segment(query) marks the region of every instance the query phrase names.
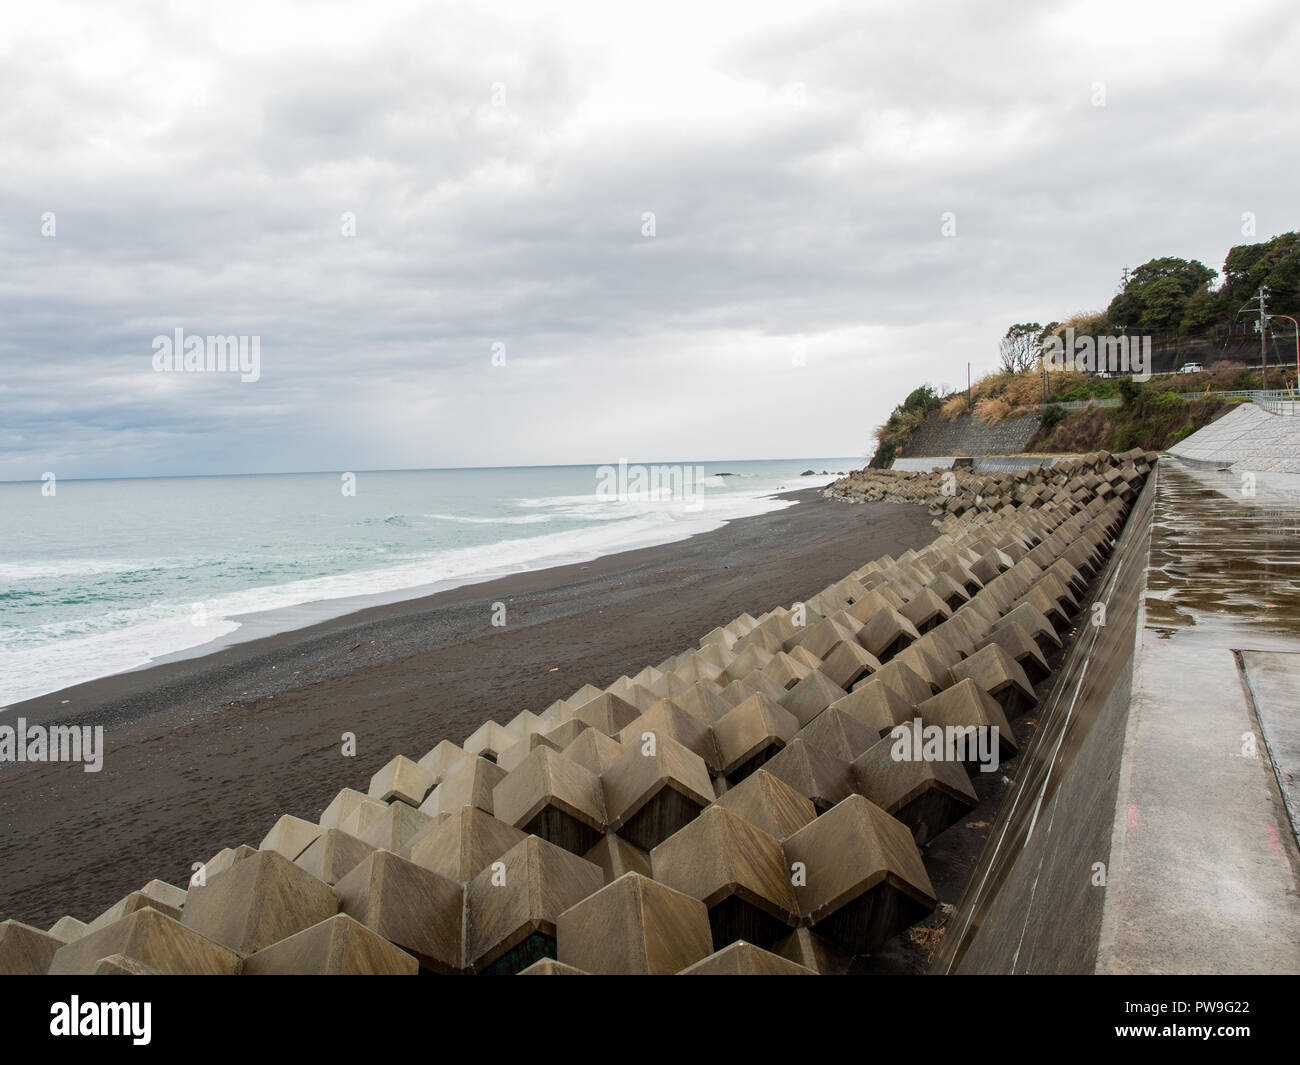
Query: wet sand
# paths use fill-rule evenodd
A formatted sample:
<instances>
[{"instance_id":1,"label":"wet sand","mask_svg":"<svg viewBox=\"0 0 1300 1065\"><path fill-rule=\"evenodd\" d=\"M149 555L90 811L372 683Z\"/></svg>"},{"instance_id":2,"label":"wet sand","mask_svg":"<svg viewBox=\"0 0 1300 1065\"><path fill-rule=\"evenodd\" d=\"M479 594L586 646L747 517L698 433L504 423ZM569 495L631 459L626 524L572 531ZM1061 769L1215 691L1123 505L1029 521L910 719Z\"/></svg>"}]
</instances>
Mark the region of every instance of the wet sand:
<instances>
[{"instance_id":1,"label":"wet sand","mask_svg":"<svg viewBox=\"0 0 1300 1065\"><path fill-rule=\"evenodd\" d=\"M849 505L824 499L817 489L786 495L800 505L735 522L685 541L606 556L592 562L526 573L362 611L306 628L235 645L215 653L98 680L10 707L3 719L105 726L106 754L99 774L68 764L0 765L0 918L13 917L45 928L65 912L86 920L155 877L185 887L192 867L226 846L259 842L282 812L314 821L340 787L366 788L370 776L397 752L417 758L443 738L459 742L488 718L504 723L521 710L539 711L588 682L602 686L693 645L704 633L746 611L755 614L814 594L872 558L924 545L936 535L925 507L896 504ZM356 734L356 757L340 754L345 731ZM506 604L506 626L492 626L493 603Z\"/></svg>"}]
</instances>

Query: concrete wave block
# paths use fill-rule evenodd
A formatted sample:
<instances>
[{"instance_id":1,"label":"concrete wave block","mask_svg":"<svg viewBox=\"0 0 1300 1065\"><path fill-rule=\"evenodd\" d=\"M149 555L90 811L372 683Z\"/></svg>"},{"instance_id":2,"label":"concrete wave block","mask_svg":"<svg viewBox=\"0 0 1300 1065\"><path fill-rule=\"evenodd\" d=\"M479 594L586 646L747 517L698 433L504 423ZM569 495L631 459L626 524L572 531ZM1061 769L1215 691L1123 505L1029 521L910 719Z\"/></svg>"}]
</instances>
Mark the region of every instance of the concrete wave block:
<instances>
[{"instance_id":1,"label":"concrete wave block","mask_svg":"<svg viewBox=\"0 0 1300 1065\"><path fill-rule=\"evenodd\" d=\"M939 573L925 587L947 605L950 611L955 611L971 598L971 593L949 573Z\"/></svg>"},{"instance_id":2,"label":"concrete wave block","mask_svg":"<svg viewBox=\"0 0 1300 1065\"><path fill-rule=\"evenodd\" d=\"M163 906L179 910L183 908L187 895L186 890L158 879L153 879L140 889L141 894L155 900Z\"/></svg>"},{"instance_id":3,"label":"concrete wave block","mask_svg":"<svg viewBox=\"0 0 1300 1065\"><path fill-rule=\"evenodd\" d=\"M699 756L667 735L657 735L653 741L628 746L623 754L601 777L610 829L641 850L648 851L691 820L714 800L715 794L707 765Z\"/></svg>"},{"instance_id":4,"label":"concrete wave block","mask_svg":"<svg viewBox=\"0 0 1300 1065\"><path fill-rule=\"evenodd\" d=\"M281 816L260 843L259 850L275 851L291 861L295 858L320 835L322 830L319 826L300 818L286 814Z\"/></svg>"},{"instance_id":5,"label":"concrete wave block","mask_svg":"<svg viewBox=\"0 0 1300 1065\"><path fill-rule=\"evenodd\" d=\"M665 696L633 681L624 692L613 693L634 707L639 711L643 712ZM671 686L670 679L666 674L662 685L667 691ZM678 686L675 690L681 691L683 686Z\"/></svg>"},{"instance_id":6,"label":"concrete wave block","mask_svg":"<svg viewBox=\"0 0 1300 1065\"><path fill-rule=\"evenodd\" d=\"M799 922L798 906L781 846L778 840L724 806L714 804L650 852L655 880L700 900L708 907L712 940L715 947L739 940L770 946Z\"/></svg>"},{"instance_id":7,"label":"concrete wave block","mask_svg":"<svg viewBox=\"0 0 1300 1065\"><path fill-rule=\"evenodd\" d=\"M781 705L768 697L757 693L741 703L715 724L713 731L724 773L730 784L735 784L761 765L794 737L800 727L799 720Z\"/></svg>"},{"instance_id":8,"label":"concrete wave block","mask_svg":"<svg viewBox=\"0 0 1300 1065\"><path fill-rule=\"evenodd\" d=\"M245 843L236 848L225 848L206 862L203 867L204 878L208 880L229 868L239 861L259 852ZM193 885L193 878L191 878L191 888Z\"/></svg>"},{"instance_id":9,"label":"concrete wave block","mask_svg":"<svg viewBox=\"0 0 1300 1065\"><path fill-rule=\"evenodd\" d=\"M939 562L935 567L936 574L947 574L972 597L982 589L984 583L971 572L967 563L957 558L952 558Z\"/></svg>"},{"instance_id":10,"label":"concrete wave block","mask_svg":"<svg viewBox=\"0 0 1300 1065\"><path fill-rule=\"evenodd\" d=\"M544 730L545 724L538 715L526 710L522 710L504 726L506 732L518 740Z\"/></svg>"},{"instance_id":11,"label":"concrete wave block","mask_svg":"<svg viewBox=\"0 0 1300 1065\"><path fill-rule=\"evenodd\" d=\"M954 614L951 618L935 627L932 632L938 639L946 643L958 651L961 657L969 656L976 648L977 642L984 637L991 626L984 625L978 615L968 612L961 615Z\"/></svg>"},{"instance_id":12,"label":"concrete wave block","mask_svg":"<svg viewBox=\"0 0 1300 1065\"><path fill-rule=\"evenodd\" d=\"M918 632L923 635L952 616L952 608L934 592L924 587L920 592L905 604L900 613L911 622Z\"/></svg>"},{"instance_id":13,"label":"concrete wave block","mask_svg":"<svg viewBox=\"0 0 1300 1065\"><path fill-rule=\"evenodd\" d=\"M629 872L635 872L649 878L652 874L649 854L612 832L606 834L596 845L583 855L585 859L602 869L605 884L610 883Z\"/></svg>"},{"instance_id":14,"label":"concrete wave block","mask_svg":"<svg viewBox=\"0 0 1300 1065\"><path fill-rule=\"evenodd\" d=\"M738 653L720 677L720 681L726 684L748 677L752 673L758 672L773 659L773 654L756 645L751 645Z\"/></svg>"},{"instance_id":15,"label":"concrete wave block","mask_svg":"<svg viewBox=\"0 0 1300 1065\"><path fill-rule=\"evenodd\" d=\"M600 777L558 752L543 747L537 749L518 767L502 779L494 788L493 803L495 814L504 822L579 855L590 849L605 833L608 821Z\"/></svg>"},{"instance_id":16,"label":"concrete wave block","mask_svg":"<svg viewBox=\"0 0 1300 1065\"><path fill-rule=\"evenodd\" d=\"M239 954L152 908L137 911L106 927L60 947L49 965L50 975L88 975L95 972L101 960L117 955L123 955L162 974L175 975L234 975L240 966ZM271 853L272 857L289 864L281 856Z\"/></svg>"},{"instance_id":17,"label":"concrete wave block","mask_svg":"<svg viewBox=\"0 0 1300 1065\"><path fill-rule=\"evenodd\" d=\"M937 900L910 830L865 798L854 794L784 841L787 864L801 863L804 882L794 884L800 910L812 930L851 955L865 953L933 911Z\"/></svg>"},{"instance_id":18,"label":"concrete wave block","mask_svg":"<svg viewBox=\"0 0 1300 1065\"><path fill-rule=\"evenodd\" d=\"M443 740L418 760L421 767L441 780L465 763L471 756L456 744L448 740Z\"/></svg>"},{"instance_id":19,"label":"concrete wave block","mask_svg":"<svg viewBox=\"0 0 1300 1065\"><path fill-rule=\"evenodd\" d=\"M190 889L181 920L186 927L215 942L243 954L251 954L335 914L339 908L339 896L333 888L274 851L264 849Z\"/></svg>"},{"instance_id":20,"label":"concrete wave block","mask_svg":"<svg viewBox=\"0 0 1300 1065\"><path fill-rule=\"evenodd\" d=\"M891 606L896 609L902 605L903 601L899 596L888 597L883 590L878 588L864 589L864 594L858 598L847 608L849 613L863 626L880 610Z\"/></svg>"},{"instance_id":21,"label":"concrete wave block","mask_svg":"<svg viewBox=\"0 0 1300 1065\"><path fill-rule=\"evenodd\" d=\"M601 694L582 705L574 714L577 719L585 722L608 736L615 736L640 715L640 710L632 704L609 693Z\"/></svg>"},{"instance_id":22,"label":"concrete wave block","mask_svg":"<svg viewBox=\"0 0 1300 1065\"><path fill-rule=\"evenodd\" d=\"M445 777L420 806L420 811L430 816L436 816L442 813L453 813L464 805L474 806L492 814L493 789L506 776L506 772L494 763L474 755Z\"/></svg>"},{"instance_id":23,"label":"concrete wave block","mask_svg":"<svg viewBox=\"0 0 1300 1065\"><path fill-rule=\"evenodd\" d=\"M714 644L724 649L728 649L735 643L737 638L733 633L722 627L716 627L700 639L699 646L702 650Z\"/></svg>"},{"instance_id":24,"label":"concrete wave block","mask_svg":"<svg viewBox=\"0 0 1300 1065\"><path fill-rule=\"evenodd\" d=\"M600 689L589 683L583 686L565 700L574 712L586 703L604 694Z\"/></svg>"},{"instance_id":25,"label":"concrete wave block","mask_svg":"<svg viewBox=\"0 0 1300 1065\"><path fill-rule=\"evenodd\" d=\"M721 975L725 976L746 975L818 975L815 971L747 942L737 941L681 971L680 975Z\"/></svg>"},{"instance_id":26,"label":"concrete wave block","mask_svg":"<svg viewBox=\"0 0 1300 1065\"><path fill-rule=\"evenodd\" d=\"M700 757L712 774L721 770L720 761L710 726L666 699L657 702L619 734L618 739L625 748L640 747L644 744L646 735L668 736Z\"/></svg>"},{"instance_id":27,"label":"concrete wave block","mask_svg":"<svg viewBox=\"0 0 1300 1065\"><path fill-rule=\"evenodd\" d=\"M813 670L802 680L782 696L777 702L795 717L801 727L807 724L833 703L844 697L848 693L820 670Z\"/></svg>"},{"instance_id":28,"label":"concrete wave block","mask_svg":"<svg viewBox=\"0 0 1300 1065\"><path fill-rule=\"evenodd\" d=\"M918 846L924 846L978 805L978 799L963 765L955 762L918 759L894 759L896 740L887 736L854 760L852 766L859 793L909 828Z\"/></svg>"},{"instance_id":29,"label":"concrete wave block","mask_svg":"<svg viewBox=\"0 0 1300 1065\"><path fill-rule=\"evenodd\" d=\"M545 746L557 751L563 750L561 744L556 740L541 732L533 732L512 745L500 754L497 759L497 765L508 773L519 766L537 746Z\"/></svg>"},{"instance_id":30,"label":"concrete wave block","mask_svg":"<svg viewBox=\"0 0 1300 1065\"><path fill-rule=\"evenodd\" d=\"M801 794L810 799L819 812L829 809L852 793L855 785L849 762L825 751L796 736L791 742L764 764L764 769L785 782Z\"/></svg>"},{"instance_id":31,"label":"concrete wave block","mask_svg":"<svg viewBox=\"0 0 1300 1065\"><path fill-rule=\"evenodd\" d=\"M882 682L860 684L850 693L827 708L848 715L879 736L886 735L897 724L912 717L913 705L908 699Z\"/></svg>"},{"instance_id":32,"label":"concrete wave block","mask_svg":"<svg viewBox=\"0 0 1300 1065\"><path fill-rule=\"evenodd\" d=\"M882 663L855 641L840 641L829 651L818 670L836 685L847 692L855 683L879 669Z\"/></svg>"},{"instance_id":33,"label":"concrete wave block","mask_svg":"<svg viewBox=\"0 0 1300 1065\"><path fill-rule=\"evenodd\" d=\"M428 793L438 782L437 777L416 762L402 755L397 755L371 777L367 797L382 802L402 801L413 807L418 807Z\"/></svg>"},{"instance_id":34,"label":"concrete wave block","mask_svg":"<svg viewBox=\"0 0 1300 1065\"><path fill-rule=\"evenodd\" d=\"M632 678L634 683L642 685L655 693L659 697L667 697L665 674L653 666L646 666Z\"/></svg>"},{"instance_id":35,"label":"concrete wave block","mask_svg":"<svg viewBox=\"0 0 1300 1065\"><path fill-rule=\"evenodd\" d=\"M954 682L969 678L999 703L1008 719L1018 715L1035 705L1037 700L1034 690L1021 666L1005 649L996 643L992 643L964 660L952 666L950 671Z\"/></svg>"},{"instance_id":36,"label":"concrete wave block","mask_svg":"<svg viewBox=\"0 0 1300 1065\"><path fill-rule=\"evenodd\" d=\"M919 638L920 634L913 623L896 608L884 607L871 616L857 636L857 641L881 663L886 663L912 642Z\"/></svg>"},{"instance_id":37,"label":"concrete wave block","mask_svg":"<svg viewBox=\"0 0 1300 1065\"><path fill-rule=\"evenodd\" d=\"M895 662L906 667L923 680L932 693L943 690L950 681L947 665L930 651L914 644L897 654L891 663Z\"/></svg>"},{"instance_id":38,"label":"concrete wave block","mask_svg":"<svg viewBox=\"0 0 1300 1065\"><path fill-rule=\"evenodd\" d=\"M466 883L526 836L524 832L475 806L463 806L414 838L398 853L416 864L457 882Z\"/></svg>"},{"instance_id":39,"label":"concrete wave block","mask_svg":"<svg viewBox=\"0 0 1300 1065\"><path fill-rule=\"evenodd\" d=\"M564 757L592 773L599 776L625 752L625 746L617 740L598 729L589 728L565 747L563 753Z\"/></svg>"},{"instance_id":40,"label":"concrete wave block","mask_svg":"<svg viewBox=\"0 0 1300 1065\"><path fill-rule=\"evenodd\" d=\"M810 669L819 669L822 663L822 659L806 649L802 647L796 646L788 652L789 657Z\"/></svg>"},{"instance_id":41,"label":"concrete wave block","mask_svg":"<svg viewBox=\"0 0 1300 1065\"><path fill-rule=\"evenodd\" d=\"M557 921L557 961L595 975L674 974L713 953L707 907L701 901L636 873L629 873L561 913Z\"/></svg>"},{"instance_id":42,"label":"concrete wave block","mask_svg":"<svg viewBox=\"0 0 1300 1065\"><path fill-rule=\"evenodd\" d=\"M1018 748L1014 733L1000 705L968 677L916 707L916 712L925 724L948 728L997 728L1000 759L1013 758ZM971 756L966 761L968 771L979 772L974 752L970 751Z\"/></svg>"},{"instance_id":43,"label":"concrete wave block","mask_svg":"<svg viewBox=\"0 0 1300 1065\"><path fill-rule=\"evenodd\" d=\"M837 643L844 641L853 641L858 636L860 623L856 618L846 615L852 619L852 625L843 625L833 617L828 617L808 626L792 638L786 650L792 650L795 646L802 647L819 658L824 658Z\"/></svg>"},{"instance_id":44,"label":"concrete wave block","mask_svg":"<svg viewBox=\"0 0 1300 1065\"><path fill-rule=\"evenodd\" d=\"M775 626L766 626L761 624L744 637L738 640L734 648L738 654L742 653L750 647L754 647L770 655L774 655L784 650L784 638L779 635Z\"/></svg>"},{"instance_id":45,"label":"concrete wave block","mask_svg":"<svg viewBox=\"0 0 1300 1065\"><path fill-rule=\"evenodd\" d=\"M386 806L385 813L376 816L357 837L374 848L399 851L433 820L431 816L416 809L399 800L395 800Z\"/></svg>"},{"instance_id":46,"label":"concrete wave block","mask_svg":"<svg viewBox=\"0 0 1300 1065\"><path fill-rule=\"evenodd\" d=\"M732 704L722 698L720 691L717 687L709 683L701 681L694 684L685 691L677 694L672 700L676 705L707 725L711 726L733 708Z\"/></svg>"},{"instance_id":47,"label":"concrete wave block","mask_svg":"<svg viewBox=\"0 0 1300 1065\"><path fill-rule=\"evenodd\" d=\"M95 932L143 908L152 908L174 919L180 919L181 907L168 905L151 896L135 890L109 907L90 922L87 928L87 932Z\"/></svg>"},{"instance_id":48,"label":"concrete wave block","mask_svg":"<svg viewBox=\"0 0 1300 1065\"><path fill-rule=\"evenodd\" d=\"M1058 635L1066 633L1070 627L1070 613L1062 602L1052 596L1050 592L1038 583L1012 605L1012 609L1005 613L1009 617L1016 607L1027 605L1031 606L1048 620Z\"/></svg>"},{"instance_id":49,"label":"concrete wave block","mask_svg":"<svg viewBox=\"0 0 1300 1065\"><path fill-rule=\"evenodd\" d=\"M0 921L0 975L45 975L48 971L56 953L67 941L57 936L20 922L11 919Z\"/></svg>"},{"instance_id":50,"label":"concrete wave block","mask_svg":"<svg viewBox=\"0 0 1300 1065\"><path fill-rule=\"evenodd\" d=\"M295 859L294 863L316 878L327 884L334 885L376 848L371 844L334 828L326 830Z\"/></svg>"},{"instance_id":51,"label":"concrete wave block","mask_svg":"<svg viewBox=\"0 0 1300 1065\"><path fill-rule=\"evenodd\" d=\"M49 934L65 942L70 942L85 934L88 929L88 924L73 917L64 915L57 920L48 930Z\"/></svg>"},{"instance_id":52,"label":"concrete wave block","mask_svg":"<svg viewBox=\"0 0 1300 1065\"><path fill-rule=\"evenodd\" d=\"M1003 552L995 548L991 548L974 561L969 567L970 571L985 585L994 579L997 575L1010 569L1014 564L1013 560Z\"/></svg>"},{"instance_id":53,"label":"concrete wave block","mask_svg":"<svg viewBox=\"0 0 1300 1065\"><path fill-rule=\"evenodd\" d=\"M242 975L417 975L419 967L416 958L386 940L347 914L338 914L249 956L241 969Z\"/></svg>"},{"instance_id":54,"label":"concrete wave block","mask_svg":"<svg viewBox=\"0 0 1300 1065\"><path fill-rule=\"evenodd\" d=\"M440 973L455 973L463 970L463 888L461 884L390 852L380 850L372 853L337 885L341 911L356 919L381 937L414 956L423 968Z\"/></svg>"},{"instance_id":55,"label":"concrete wave block","mask_svg":"<svg viewBox=\"0 0 1300 1065\"><path fill-rule=\"evenodd\" d=\"M559 750L563 751L584 731L592 727L585 722L572 717L548 729L543 735L546 739ZM503 766L508 772L515 765ZM530 748L527 753L532 753Z\"/></svg>"},{"instance_id":56,"label":"concrete wave block","mask_svg":"<svg viewBox=\"0 0 1300 1065\"><path fill-rule=\"evenodd\" d=\"M783 689L788 690L796 684L809 672L809 666L802 661L787 653L780 651L772 656L768 663L763 667L762 672L780 685Z\"/></svg>"},{"instance_id":57,"label":"concrete wave block","mask_svg":"<svg viewBox=\"0 0 1300 1065\"><path fill-rule=\"evenodd\" d=\"M484 758L491 762L495 762L500 753L513 744L518 739L497 722L490 720L485 722L466 739L462 746L467 754Z\"/></svg>"},{"instance_id":58,"label":"concrete wave block","mask_svg":"<svg viewBox=\"0 0 1300 1065\"><path fill-rule=\"evenodd\" d=\"M339 828L343 820L362 802L369 798L363 793L351 788L342 788L321 814L318 820L319 829Z\"/></svg>"},{"instance_id":59,"label":"concrete wave block","mask_svg":"<svg viewBox=\"0 0 1300 1065\"><path fill-rule=\"evenodd\" d=\"M747 676L728 685L721 693L724 700L729 702L734 706L755 694L761 694L778 701L786 694L786 690L774 680L760 672L752 672Z\"/></svg>"},{"instance_id":60,"label":"concrete wave block","mask_svg":"<svg viewBox=\"0 0 1300 1065\"><path fill-rule=\"evenodd\" d=\"M555 922L561 913L601 889L605 882L601 870L594 864L536 836L527 836L474 878L466 888L466 957L469 968L478 973L515 974L540 958L555 956Z\"/></svg>"},{"instance_id":61,"label":"concrete wave block","mask_svg":"<svg viewBox=\"0 0 1300 1065\"><path fill-rule=\"evenodd\" d=\"M715 805L725 808L780 841L811 822L818 814L811 800L765 769L757 769L734 787L730 788L716 800Z\"/></svg>"},{"instance_id":62,"label":"concrete wave block","mask_svg":"<svg viewBox=\"0 0 1300 1065\"><path fill-rule=\"evenodd\" d=\"M879 730L863 723L851 714L835 708L842 702L853 699L854 695L848 695L829 707L796 734L796 739L801 739L833 756L846 762L850 762L878 741L880 734Z\"/></svg>"},{"instance_id":63,"label":"concrete wave block","mask_svg":"<svg viewBox=\"0 0 1300 1065\"><path fill-rule=\"evenodd\" d=\"M362 802L356 803L338 825L339 829L358 838L362 838L371 824L378 819L387 817L389 809L388 804L366 797Z\"/></svg>"}]
</instances>

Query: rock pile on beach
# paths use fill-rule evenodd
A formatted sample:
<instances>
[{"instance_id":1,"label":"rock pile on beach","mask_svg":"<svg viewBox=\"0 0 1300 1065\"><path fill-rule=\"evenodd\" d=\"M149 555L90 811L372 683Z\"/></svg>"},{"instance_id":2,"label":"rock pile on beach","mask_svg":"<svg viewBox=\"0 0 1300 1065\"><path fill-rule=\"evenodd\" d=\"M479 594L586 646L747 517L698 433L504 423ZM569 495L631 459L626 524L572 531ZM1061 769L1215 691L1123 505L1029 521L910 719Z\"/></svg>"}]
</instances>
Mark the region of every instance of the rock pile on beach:
<instances>
[{"instance_id":1,"label":"rock pile on beach","mask_svg":"<svg viewBox=\"0 0 1300 1065\"><path fill-rule=\"evenodd\" d=\"M312 822L285 813L258 844L222 848L182 888L154 880L86 922L65 915L46 931L10 919L0 923L0 973L469 973L546 975L580 973L836 973L935 911L937 898L920 848L976 807L974 750L957 760L898 759L896 729L975 728L997 743L986 755L1014 755L1012 720L1034 707L1042 681L1150 470L1153 454L1091 454L1053 467L1007 474L906 474L861 470L831 487L841 499L922 502L934 510L942 531L925 549L873 559L801 603L735 619L679 653L600 688L588 684L538 714L522 711L504 724L489 720L460 742L431 735L429 750L395 757L358 790L343 789Z\"/></svg>"},{"instance_id":2,"label":"rock pile on beach","mask_svg":"<svg viewBox=\"0 0 1300 1065\"><path fill-rule=\"evenodd\" d=\"M980 472L959 468L926 472L871 469L858 470L832 483L825 491L826 496L857 504L877 501L926 504L934 517L959 516L972 511L982 513L1013 513L1018 505L1040 506L1046 501L1095 491L1103 497L1119 492L1129 499L1156 458L1156 453L1135 449L1116 455L1103 451L1061 460L1050 466L1034 466L1022 470Z\"/></svg>"}]
</instances>

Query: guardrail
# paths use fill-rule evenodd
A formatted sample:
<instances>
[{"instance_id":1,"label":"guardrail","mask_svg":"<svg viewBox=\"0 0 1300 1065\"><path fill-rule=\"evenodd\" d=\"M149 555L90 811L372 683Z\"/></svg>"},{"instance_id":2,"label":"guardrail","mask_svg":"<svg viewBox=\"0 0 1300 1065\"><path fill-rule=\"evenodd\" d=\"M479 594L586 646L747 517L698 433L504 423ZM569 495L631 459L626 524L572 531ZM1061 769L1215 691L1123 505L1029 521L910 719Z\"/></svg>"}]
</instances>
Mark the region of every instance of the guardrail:
<instances>
[{"instance_id":1,"label":"guardrail","mask_svg":"<svg viewBox=\"0 0 1300 1065\"><path fill-rule=\"evenodd\" d=\"M1182 399L1198 399L1214 397L1231 398L1244 398L1259 403L1274 401L1293 402L1300 398L1293 391L1282 389L1275 390L1231 390L1175 393ZM1122 401L1121 397L1099 397L1082 400L1063 401L1047 404L1026 404L1028 408L1040 410L1049 405L1059 407L1065 410L1079 410L1091 407L1108 407L1121 405Z\"/></svg>"}]
</instances>

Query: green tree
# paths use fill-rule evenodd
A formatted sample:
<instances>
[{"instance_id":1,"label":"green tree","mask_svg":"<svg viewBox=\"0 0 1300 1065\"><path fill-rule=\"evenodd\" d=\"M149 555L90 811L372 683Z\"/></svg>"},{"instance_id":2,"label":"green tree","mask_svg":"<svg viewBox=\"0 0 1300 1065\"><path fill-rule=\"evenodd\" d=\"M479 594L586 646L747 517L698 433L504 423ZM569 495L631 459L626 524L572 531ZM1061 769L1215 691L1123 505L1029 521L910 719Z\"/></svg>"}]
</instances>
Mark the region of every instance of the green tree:
<instances>
[{"instance_id":1,"label":"green tree","mask_svg":"<svg viewBox=\"0 0 1300 1065\"><path fill-rule=\"evenodd\" d=\"M1258 244L1238 246L1231 248L1224 262L1225 290L1229 296L1224 309L1227 315L1233 314L1236 308L1255 295L1261 285L1269 288L1268 307L1280 313L1295 314L1300 304L1300 233L1287 232Z\"/></svg>"},{"instance_id":2,"label":"green tree","mask_svg":"<svg viewBox=\"0 0 1300 1065\"><path fill-rule=\"evenodd\" d=\"M1195 291L1185 305L1181 322L1178 331L1184 335L1204 331L1224 316L1224 300L1222 294L1214 292L1206 286Z\"/></svg>"},{"instance_id":3,"label":"green tree","mask_svg":"<svg viewBox=\"0 0 1300 1065\"><path fill-rule=\"evenodd\" d=\"M1185 306L1193 294L1216 277L1216 272L1197 260L1190 261L1175 257L1163 257L1143 263L1130 274L1124 290L1113 298L1106 314L1115 325L1158 331L1172 329L1181 322Z\"/></svg>"}]
</instances>

